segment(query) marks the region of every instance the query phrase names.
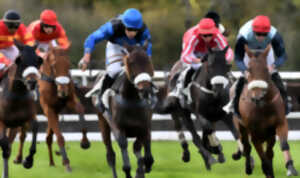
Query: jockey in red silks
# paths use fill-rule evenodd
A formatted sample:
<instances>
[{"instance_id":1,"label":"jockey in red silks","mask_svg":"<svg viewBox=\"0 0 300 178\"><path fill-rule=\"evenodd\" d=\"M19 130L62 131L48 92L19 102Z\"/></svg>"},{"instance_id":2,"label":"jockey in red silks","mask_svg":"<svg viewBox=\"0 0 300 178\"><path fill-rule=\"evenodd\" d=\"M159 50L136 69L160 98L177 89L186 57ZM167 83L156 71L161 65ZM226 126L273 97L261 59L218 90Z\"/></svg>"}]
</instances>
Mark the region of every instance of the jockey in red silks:
<instances>
[{"instance_id":1,"label":"jockey in red silks","mask_svg":"<svg viewBox=\"0 0 300 178\"><path fill-rule=\"evenodd\" d=\"M6 11L3 17L4 18L0 20L0 78L1 78L9 65L15 61L19 54L19 50L18 49L14 44L14 40L17 40L24 44L31 45L33 45L33 39L31 35L26 31L26 26L22 23L21 22L21 17L18 12L17 12L13 10L9 10L7 11Z\"/></svg>"},{"instance_id":2,"label":"jockey in red silks","mask_svg":"<svg viewBox=\"0 0 300 178\"><path fill-rule=\"evenodd\" d=\"M56 13L52 10L46 9L40 14L40 20L37 20L31 23L28 27L29 32L31 33L35 41L38 42L38 54L42 54L39 52L47 52L50 43L54 46L58 46L64 49L68 49L69 48L71 43L69 41L66 35L66 33L64 29L60 23L58 22Z\"/></svg>"},{"instance_id":3,"label":"jockey in red silks","mask_svg":"<svg viewBox=\"0 0 300 178\"><path fill-rule=\"evenodd\" d=\"M202 60L208 52L208 48L215 49L223 50L228 44L227 40L216 27L216 26L213 20L209 18L203 18L197 25L191 28L184 34L183 39L183 49L181 55L181 61L184 66L188 66L184 70L180 75L176 87L176 93L171 92L170 94L176 97L180 98L181 94L183 90L191 80L192 76L196 70L200 68L202 64ZM226 55L226 59L230 64L233 59L233 52L231 48L228 48Z\"/></svg>"}]
</instances>

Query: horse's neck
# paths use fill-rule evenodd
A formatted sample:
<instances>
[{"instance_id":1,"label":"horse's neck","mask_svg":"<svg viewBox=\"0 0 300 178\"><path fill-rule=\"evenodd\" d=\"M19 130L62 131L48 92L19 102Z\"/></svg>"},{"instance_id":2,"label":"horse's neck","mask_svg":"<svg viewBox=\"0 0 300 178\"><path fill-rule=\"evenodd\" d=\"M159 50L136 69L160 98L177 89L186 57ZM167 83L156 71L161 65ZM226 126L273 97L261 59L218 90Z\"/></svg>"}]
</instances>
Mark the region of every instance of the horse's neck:
<instances>
[{"instance_id":1,"label":"horse's neck","mask_svg":"<svg viewBox=\"0 0 300 178\"><path fill-rule=\"evenodd\" d=\"M138 100L139 98L137 92L138 94L138 92L134 85L127 79L126 79L123 84L121 91L121 94L123 98L130 100Z\"/></svg>"},{"instance_id":2,"label":"horse's neck","mask_svg":"<svg viewBox=\"0 0 300 178\"><path fill-rule=\"evenodd\" d=\"M42 65L40 71L41 69L41 73L45 74L50 76L51 74L51 67L49 63L48 62L44 62Z\"/></svg>"}]
</instances>

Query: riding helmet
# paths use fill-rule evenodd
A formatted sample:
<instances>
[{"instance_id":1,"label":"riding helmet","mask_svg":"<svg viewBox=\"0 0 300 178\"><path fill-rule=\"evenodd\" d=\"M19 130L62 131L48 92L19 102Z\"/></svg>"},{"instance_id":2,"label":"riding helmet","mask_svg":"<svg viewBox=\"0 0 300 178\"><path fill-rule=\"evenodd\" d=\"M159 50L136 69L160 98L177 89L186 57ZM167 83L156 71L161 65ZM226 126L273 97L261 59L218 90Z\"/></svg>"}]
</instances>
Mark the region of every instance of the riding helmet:
<instances>
[{"instance_id":1,"label":"riding helmet","mask_svg":"<svg viewBox=\"0 0 300 178\"><path fill-rule=\"evenodd\" d=\"M261 15L255 17L252 24L252 28L254 32L267 33L269 32L271 27L271 23L269 17Z\"/></svg>"},{"instance_id":2,"label":"riding helmet","mask_svg":"<svg viewBox=\"0 0 300 178\"><path fill-rule=\"evenodd\" d=\"M7 22L20 22L21 17L19 13L14 10L9 10L5 12L3 18L4 21Z\"/></svg>"},{"instance_id":3,"label":"riding helmet","mask_svg":"<svg viewBox=\"0 0 300 178\"><path fill-rule=\"evenodd\" d=\"M132 8L130 8L125 11L121 17L122 22L125 26L127 28L139 29L142 28L143 24L142 14L141 14L139 10Z\"/></svg>"},{"instance_id":4,"label":"riding helmet","mask_svg":"<svg viewBox=\"0 0 300 178\"><path fill-rule=\"evenodd\" d=\"M57 22L57 18L56 13L52 10L47 9L45 10L41 13L40 18L41 22L48 25L56 26Z\"/></svg>"}]
</instances>

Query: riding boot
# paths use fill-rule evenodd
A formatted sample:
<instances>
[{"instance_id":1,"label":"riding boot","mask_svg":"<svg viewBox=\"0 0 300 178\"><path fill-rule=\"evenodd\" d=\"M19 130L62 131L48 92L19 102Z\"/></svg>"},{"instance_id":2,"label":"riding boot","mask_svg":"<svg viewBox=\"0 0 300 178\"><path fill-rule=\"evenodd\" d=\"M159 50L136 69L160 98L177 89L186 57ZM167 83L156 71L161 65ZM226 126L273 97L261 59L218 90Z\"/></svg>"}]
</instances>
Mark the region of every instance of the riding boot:
<instances>
[{"instance_id":1,"label":"riding boot","mask_svg":"<svg viewBox=\"0 0 300 178\"><path fill-rule=\"evenodd\" d=\"M233 97L229 102L228 104L223 107L223 110L228 113L231 113L239 115L238 108L240 96L242 92L245 82L245 79L243 76L239 78L238 79L235 83L236 84L232 84L235 86L234 91Z\"/></svg>"},{"instance_id":2,"label":"riding boot","mask_svg":"<svg viewBox=\"0 0 300 178\"><path fill-rule=\"evenodd\" d=\"M102 97L105 91L112 86L115 80L116 79L112 78L107 74L106 73L103 79L102 87L101 88L98 96L99 102L97 106L96 106L101 113L103 113L105 111L105 107L102 101Z\"/></svg>"},{"instance_id":3,"label":"riding boot","mask_svg":"<svg viewBox=\"0 0 300 178\"><path fill-rule=\"evenodd\" d=\"M285 105L285 111L286 115L290 112L291 108L289 107L288 96L286 90L284 86L281 78L279 74L276 72L277 73L273 73L271 76L272 79L276 86L279 90L280 93Z\"/></svg>"}]
</instances>

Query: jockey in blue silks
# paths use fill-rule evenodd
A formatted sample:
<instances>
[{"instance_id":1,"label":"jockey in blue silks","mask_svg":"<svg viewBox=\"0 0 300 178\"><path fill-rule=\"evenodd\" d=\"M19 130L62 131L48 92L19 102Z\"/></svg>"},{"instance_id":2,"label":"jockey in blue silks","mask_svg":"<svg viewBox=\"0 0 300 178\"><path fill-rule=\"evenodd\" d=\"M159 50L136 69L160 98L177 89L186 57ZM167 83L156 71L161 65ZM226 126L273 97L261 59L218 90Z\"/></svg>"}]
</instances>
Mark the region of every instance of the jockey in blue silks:
<instances>
[{"instance_id":1,"label":"jockey in blue silks","mask_svg":"<svg viewBox=\"0 0 300 178\"><path fill-rule=\"evenodd\" d=\"M107 73L102 79L102 85L100 91L100 107L100 111L104 112L104 108L102 103L101 98L106 89L110 88L114 82L118 75L122 70L122 59L124 55L123 51L125 44L132 45L143 45L147 41L148 45L147 50L147 54L151 57L152 53L152 49L151 36L149 31L143 21L142 15L139 10L132 8L128 9L122 14L104 24L99 28L87 37L84 44L84 55L80 61L79 65L82 70L85 70L90 62L91 53L93 52L95 44L107 39L106 50L106 69Z\"/></svg>"}]
</instances>

